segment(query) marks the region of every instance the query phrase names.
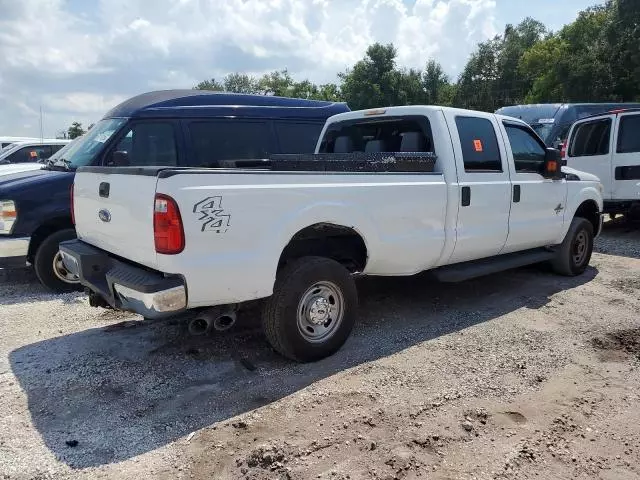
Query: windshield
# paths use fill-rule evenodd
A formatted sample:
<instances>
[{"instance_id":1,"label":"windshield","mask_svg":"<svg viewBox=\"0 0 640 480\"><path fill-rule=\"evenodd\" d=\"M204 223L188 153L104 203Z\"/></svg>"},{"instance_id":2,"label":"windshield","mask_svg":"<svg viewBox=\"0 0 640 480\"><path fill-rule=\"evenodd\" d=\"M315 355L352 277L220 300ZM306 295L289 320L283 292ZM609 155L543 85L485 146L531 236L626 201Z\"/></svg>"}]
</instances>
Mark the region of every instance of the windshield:
<instances>
[{"instance_id":1,"label":"windshield","mask_svg":"<svg viewBox=\"0 0 640 480\"><path fill-rule=\"evenodd\" d=\"M40 160L39 159L39 163L44 163L55 162L57 159L62 158L66 158L66 153L72 145L76 143L78 141L77 139L72 141L72 142L65 145L59 150L56 152L50 157L46 159Z\"/></svg>"},{"instance_id":2,"label":"windshield","mask_svg":"<svg viewBox=\"0 0 640 480\"><path fill-rule=\"evenodd\" d=\"M508 116L520 119L530 125L534 124L547 122L550 123L554 120L559 110L561 105L555 104L548 105L525 105L506 107L500 109L495 113L502 115Z\"/></svg>"},{"instance_id":3,"label":"windshield","mask_svg":"<svg viewBox=\"0 0 640 480\"><path fill-rule=\"evenodd\" d=\"M18 149L23 145L19 143L13 143L15 144L10 144L1 149L0 150L0 158L3 158L7 156L14 151Z\"/></svg>"},{"instance_id":4,"label":"windshield","mask_svg":"<svg viewBox=\"0 0 640 480\"><path fill-rule=\"evenodd\" d=\"M541 139L547 143L552 132L554 124L545 124L535 123L530 125Z\"/></svg>"},{"instance_id":5,"label":"windshield","mask_svg":"<svg viewBox=\"0 0 640 480\"><path fill-rule=\"evenodd\" d=\"M62 155L56 155L53 164L63 163L70 168L75 168L91 164L95 157L101 152L104 145L120 128L128 120L124 118L113 118L101 120L86 133L86 134L69 144Z\"/></svg>"}]
</instances>

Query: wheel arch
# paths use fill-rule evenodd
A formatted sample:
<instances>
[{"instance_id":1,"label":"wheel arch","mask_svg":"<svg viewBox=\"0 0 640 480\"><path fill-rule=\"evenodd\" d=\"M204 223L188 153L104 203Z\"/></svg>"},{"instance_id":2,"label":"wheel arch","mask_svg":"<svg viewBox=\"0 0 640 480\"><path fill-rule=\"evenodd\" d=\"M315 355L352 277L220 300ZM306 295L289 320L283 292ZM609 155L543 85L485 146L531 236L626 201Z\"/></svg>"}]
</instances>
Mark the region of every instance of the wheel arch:
<instances>
[{"instance_id":1,"label":"wheel arch","mask_svg":"<svg viewBox=\"0 0 640 480\"><path fill-rule=\"evenodd\" d=\"M28 253L28 258L29 262L33 262L33 260L39 247L46 238L55 232L67 229L75 229L70 216L60 216L48 220L36 228L31 236Z\"/></svg>"},{"instance_id":2,"label":"wheel arch","mask_svg":"<svg viewBox=\"0 0 640 480\"><path fill-rule=\"evenodd\" d=\"M587 219L592 225L594 234L595 235L599 234L600 224L600 220L601 214L598 205L595 200L589 199L583 201L578 207L575 212L574 217L579 217Z\"/></svg>"},{"instance_id":3,"label":"wheel arch","mask_svg":"<svg viewBox=\"0 0 640 480\"><path fill-rule=\"evenodd\" d=\"M345 266L351 273L362 272L366 267L368 256L368 248L364 237L356 228L332 222L319 222L301 228L291 236L289 240L282 249L278 260L277 269L281 269L290 261L306 256L313 256L330 258Z\"/></svg>"},{"instance_id":4,"label":"wheel arch","mask_svg":"<svg viewBox=\"0 0 640 480\"><path fill-rule=\"evenodd\" d=\"M571 189L572 185L570 185L564 226L563 230L556 243L558 244L562 243L570 228L572 220L577 216L588 219L594 228L594 236L598 236L600 229L600 221L603 205L603 201L602 196L595 186L590 186L584 187L577 191ZM567 182L570 184L576 184L579 182Z\"/></svg>"}]
</instances>

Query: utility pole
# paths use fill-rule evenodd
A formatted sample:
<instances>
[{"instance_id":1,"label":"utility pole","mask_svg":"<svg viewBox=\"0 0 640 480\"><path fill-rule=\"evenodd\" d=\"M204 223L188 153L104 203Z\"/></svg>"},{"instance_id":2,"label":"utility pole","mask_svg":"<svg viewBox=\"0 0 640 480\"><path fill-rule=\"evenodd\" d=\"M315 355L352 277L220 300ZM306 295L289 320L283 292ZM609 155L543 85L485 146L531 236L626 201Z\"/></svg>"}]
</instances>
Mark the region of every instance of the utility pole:
<instances>
[{"instance_id":1,"label":"utility pole","mask_svg":"<svg viewBox=\"0 0 640 480\"><path fill-rule=\"evenodd\" d=\"M44 139L43 130L43 119L42 106L40 103L40 135L41 143L42 143Z\"/></svg>"}]
</instances>

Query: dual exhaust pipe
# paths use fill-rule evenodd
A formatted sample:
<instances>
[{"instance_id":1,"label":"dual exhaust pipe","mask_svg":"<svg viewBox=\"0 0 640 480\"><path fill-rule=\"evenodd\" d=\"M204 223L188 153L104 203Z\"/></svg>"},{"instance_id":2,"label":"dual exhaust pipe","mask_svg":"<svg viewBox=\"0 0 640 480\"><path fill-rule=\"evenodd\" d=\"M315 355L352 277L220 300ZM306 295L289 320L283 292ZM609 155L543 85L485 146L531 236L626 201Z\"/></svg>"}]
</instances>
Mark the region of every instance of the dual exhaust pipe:
<instances>
[{"instance_id":1,"label":"dual exhaust pipe","mask_svg":"<svg viewBox=\"0 0 640 480\"><path fill-rule=\"evenodd\" d=\"M225 331L233 327L237 319L236 311L231 309L227 310L221 310L215 307L198 313L196 317L189 321L188 326L189 335L198 336L205 335L213 329L217 331Z\"/></svg>"}]
</instances>

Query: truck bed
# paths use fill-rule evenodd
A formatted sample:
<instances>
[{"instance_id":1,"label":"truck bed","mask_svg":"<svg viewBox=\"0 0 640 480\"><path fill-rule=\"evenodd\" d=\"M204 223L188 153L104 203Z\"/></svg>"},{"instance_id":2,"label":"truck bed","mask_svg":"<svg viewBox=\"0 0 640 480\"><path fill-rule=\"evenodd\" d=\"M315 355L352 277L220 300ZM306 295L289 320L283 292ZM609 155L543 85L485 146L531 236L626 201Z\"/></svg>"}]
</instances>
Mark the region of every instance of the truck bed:
<instances>
[{"instance_id":1,"label":"truck bed","mask_svg":"<svg viewBox=\"0 0 640 480\"><path fill-rule=\"evenodd\" d=\"M456 235L446 225L449 189L442 174L434 171L435 158L434 154L349 154L350 161L344 155L326 156L305 155L275 156L243 168L93 167L79 168L75 182L75 211L78 237L91 245L159 272L174 274L188 272L189 307L204 306L213 293L221 302L232 303L270 295L279 258L284 248L299 231L315 224L332 224L349 227L367 240L367 274L403 275L417 273L436 264L441 257L447 235ZM176 256L155 253L153 226L154 199L157 193L169 195L178 203L184 227L186 248ZM248 161L235 161L236 167L246 165Z\"/></svg>"}]
</instances>

